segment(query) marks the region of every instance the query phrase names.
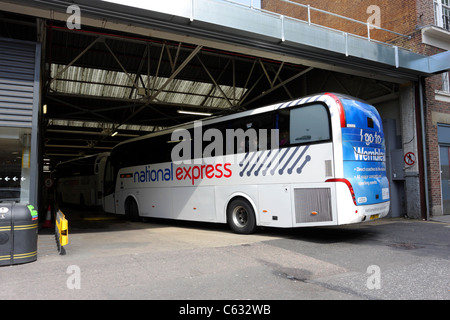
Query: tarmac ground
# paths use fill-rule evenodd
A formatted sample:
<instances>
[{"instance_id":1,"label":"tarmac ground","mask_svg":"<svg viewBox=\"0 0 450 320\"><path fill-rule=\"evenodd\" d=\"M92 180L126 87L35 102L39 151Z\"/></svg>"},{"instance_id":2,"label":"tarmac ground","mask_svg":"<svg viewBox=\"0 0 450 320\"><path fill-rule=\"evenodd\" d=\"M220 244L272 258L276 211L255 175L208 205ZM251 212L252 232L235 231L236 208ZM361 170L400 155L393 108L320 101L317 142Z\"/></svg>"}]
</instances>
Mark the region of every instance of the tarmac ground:
<instances>
[{"instance_id":1,"label":"tarmac ground","mask_svg":"<svg viewBox=\"0 0 450 320\"><path fill-rule=\"evenodd\" d=\"M65 213L69 221L69 244L65 247L66 255L59 255L52 229L40 229L38 237L38 257L36 261L24 264L0 267L0 300L34 299L91 300L129 300L133 299L191 301L224 301L318 300L450 300L450 217L444 216L425 221L397 218L388 218L350 226L283 229L265 228L252 235L236 235L225 225L149 219L145 222L131 222L122 218L95 211L76 214L76 210L68 209Z\"/></svg>"}]
</instances>

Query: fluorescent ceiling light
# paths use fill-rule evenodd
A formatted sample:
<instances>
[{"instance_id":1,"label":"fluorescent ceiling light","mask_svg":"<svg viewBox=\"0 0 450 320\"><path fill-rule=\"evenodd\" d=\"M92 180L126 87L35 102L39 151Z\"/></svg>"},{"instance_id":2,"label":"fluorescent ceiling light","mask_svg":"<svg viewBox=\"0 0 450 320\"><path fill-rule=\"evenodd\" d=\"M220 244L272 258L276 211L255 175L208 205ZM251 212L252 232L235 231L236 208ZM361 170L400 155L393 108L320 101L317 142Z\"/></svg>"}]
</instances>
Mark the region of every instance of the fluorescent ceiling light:
<instances>
[{"instance_id":1,"label":"fluorescent ceiling light","mask_svg":"<svg viewBox=\"0 0 450 320\"><path fill-rule=\"evenodd\" d=\"M181 110L176 111L181 114L197 115L206 116L212 116L212 113L200 112L189 111Z\"/></svg>"}]
</instances>

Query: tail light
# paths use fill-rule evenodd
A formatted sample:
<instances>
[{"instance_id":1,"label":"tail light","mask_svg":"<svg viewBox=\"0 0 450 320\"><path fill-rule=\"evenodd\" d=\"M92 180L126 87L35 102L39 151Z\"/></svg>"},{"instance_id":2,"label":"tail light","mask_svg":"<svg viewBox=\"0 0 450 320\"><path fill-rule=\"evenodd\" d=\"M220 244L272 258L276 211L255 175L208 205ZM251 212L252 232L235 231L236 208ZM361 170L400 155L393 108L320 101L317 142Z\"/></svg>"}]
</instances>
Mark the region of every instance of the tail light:
<instances>
[{"instance_id":1,"label":"tail light","mask_svg":"<svg viewBox=\"0 0 450 320\"><path fill-rule=\"evenodd\" d=\"M353 203L354 201L355 207L357 205L354 190L351 184L347 179L341 178L332 178L334 179L329 179L325 181L328 182L342 182L346 184L350 191L352 197Z\"/></svg>"},{"instance_id":2,"label":"tail light","mask_svg":"<svg viewBox=\"0 0 450 320\"><path fill-rule=\"evenodd\" d=\"M346 126L346 118L344 108L341 101L340 100L337 96L331 93L325 93L325 95L327 95L334 99L337 104L339 108L338 110L340 118L340 122L341 128L345 128Z\"/></svg>"}]
</instances>

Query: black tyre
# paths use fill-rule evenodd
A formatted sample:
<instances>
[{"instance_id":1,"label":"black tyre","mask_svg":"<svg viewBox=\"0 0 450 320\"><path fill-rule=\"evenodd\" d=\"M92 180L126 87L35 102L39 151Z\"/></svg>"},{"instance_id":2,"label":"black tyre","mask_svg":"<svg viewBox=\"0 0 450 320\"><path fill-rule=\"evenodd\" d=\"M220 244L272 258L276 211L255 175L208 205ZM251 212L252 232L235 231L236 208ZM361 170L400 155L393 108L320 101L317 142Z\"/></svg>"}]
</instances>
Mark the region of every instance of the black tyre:
<instances>
[{"instance_id":1,"label":"black tyre","mask_svg":"<svg viewBox=\"0 0 450 320\"><path fill-rule=\"evenodd\" d=\"M236 198L229 203L227 210L227 220L228 224L233 231L240 234L248 234L253 233L256 229L256 221L255 214L253 208L248 201L242 198Z\"/></svg>"},{"instance_id":2,"label":"black tyre","mask_svg":"<svg viewBox=\"0 0 450 320\"><path fill-rule=\"evenodd\" d=\"M133 222L139 222L140 220L139 212L137 203L136 202L133 198L129 198L126 200L125 207L125 213L128 218Z\"/></svg>"}]
</instances>

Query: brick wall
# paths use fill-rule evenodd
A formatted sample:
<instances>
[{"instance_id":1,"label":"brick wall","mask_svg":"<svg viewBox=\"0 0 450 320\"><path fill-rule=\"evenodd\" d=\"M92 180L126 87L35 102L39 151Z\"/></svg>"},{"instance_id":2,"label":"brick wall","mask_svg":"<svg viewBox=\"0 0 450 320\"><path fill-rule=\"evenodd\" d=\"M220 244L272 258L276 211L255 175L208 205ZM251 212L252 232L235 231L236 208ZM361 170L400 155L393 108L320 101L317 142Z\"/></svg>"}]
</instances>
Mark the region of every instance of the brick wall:
<instances>
[{"instance_id":1,"label":"brick wall","mask_svg":"<svg viewBox=\"0 0 450 320\"><path fill-rule=\"evenodd\" d=\"M415 30L416 22L416 7L414 1L384 0L361 0L357 1L353 0L328 1L320 0L295 0L295 2L310 6L314 8L320 9L360 21L366 23L376 12L370 10L371 6L376 6L379 8L381 27L393 31L403 34L408 34ZM312 10L311 13L311 22L342 31L367 37L367 26ZM262 0L261 5L263 9L275 12L303 20L307 21L307 9L288 3L278 0ZM388 32L374 29L370 31L370 38L385 42L392 40L398 37ZM373 23L373 20L368 21Z\"/></svg>"},{"instance_id":2,"label":"brick wall","mask_svg":"<svg viewBox=\"0 0 450 320\"><path fill-rule=\"evenodd\" d=\"M435 90L440 87L442 83L442 78L440 74L426 79L425 84L425 92L426 122L427 148L427 156L429 181L430 203L432 211L437 215L441 209L441 191L439 149L437 131L437 124L432 114L448 115L448 117L444 117L444 120L438 121L445 123L445 118L450 119L450 103L439 101L435 99Z\"/></svg>"},{"instance_id":3,"label":"brick wall","mask_svg":"<svg viewBox=\"0 0 450 320\"><path fill-rule=\"evenodd\" d=\"M318 0L290 0L300 4L323 10L356 20L366 23L368 21L374 23L370 17L376 13L370 7L375 6L379 7L380 20L380 25L382 28L412 37L410 40L382 30L370 29L370 35L371 39L394 44L413 51L424 54L431 55L443 50L422 44L421 37L421 29L422 27L434 24L434 13L433 0L410 0L406 1L396 0L342 0L338 1ZM311 10L311 21L316 24L362 36L367 38L367 26L323 13ZM266 10L307 21L307 8L302 7L279 0L261 0L261 7Z\"/></svg>"}]
</instances>

